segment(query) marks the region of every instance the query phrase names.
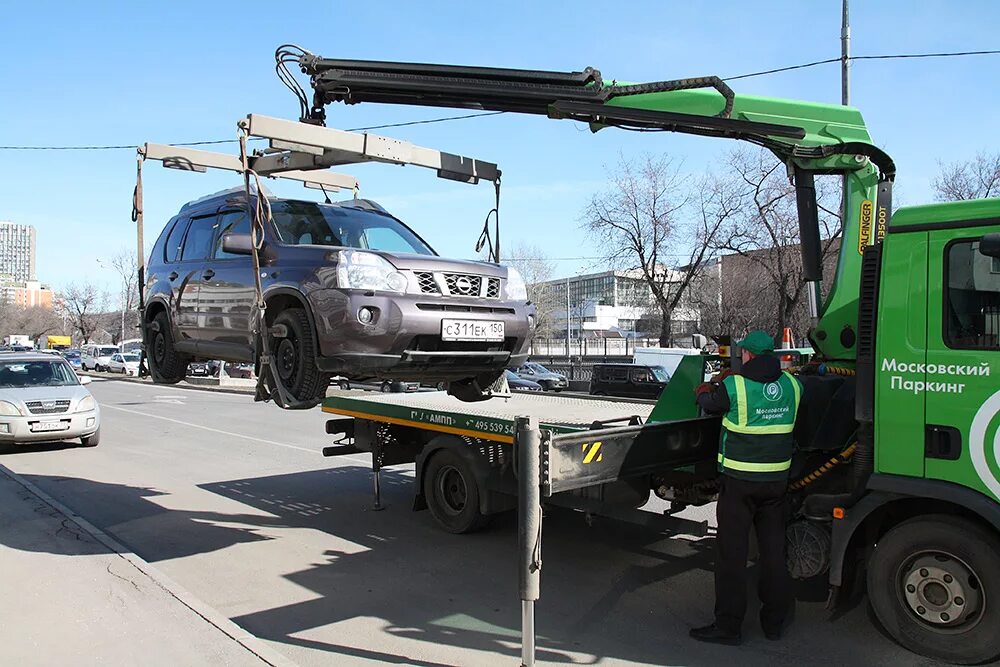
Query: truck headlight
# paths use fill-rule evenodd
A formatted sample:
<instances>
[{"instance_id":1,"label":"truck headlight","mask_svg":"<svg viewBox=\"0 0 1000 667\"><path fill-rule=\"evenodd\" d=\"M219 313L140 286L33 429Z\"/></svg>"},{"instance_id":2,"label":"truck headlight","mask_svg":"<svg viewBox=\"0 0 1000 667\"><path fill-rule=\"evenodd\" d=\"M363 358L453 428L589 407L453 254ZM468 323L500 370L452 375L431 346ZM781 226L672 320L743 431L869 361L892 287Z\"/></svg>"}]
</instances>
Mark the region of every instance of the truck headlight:
<instances>
[{"instance_id":1,"label":"truck headlight","mask_svg":"<svg viewBox=\"0 0 1000 667\"><path fill-rule=\"evenodd\" d=\"M338 278L338 286L342 288L379 291L389 291L399 293L405 293L408 282L406 276L401 273L389 262L380 256L373 253L349 250L339 251L337 272Z\"/></svg>"},{"instance_id":2,"label":"truck headlight","mask_svg":"<svg viewBox=\"0 0 1000 667\"><path fill-rule=\"evenodd\" d=\"M518 301L527 301L527 287L520 273L514 267L507 267L507 275L505 291L507 300Z\"/></svg>"},{"instance_id":3,"label":"truck headlight","mask_svg":"<svg viewBox=\"0 0 1000 667\"><path fill-rule=\"evenodd\" d=\"M22 411L13 403L5 401L0 401L0 416L23 416Z\"/></svg>"},{"instance_id":4,"label":"truck headlight","mask_svg":"<svg viewBox=\"0 0 1000 667\"><path fill-rule=\"evenodd\" d=\"M88 395L79 402L77 406L77 412L82 412L93 411L96 407L96 402L92 395Z\"/></svg>"}]
</instances>

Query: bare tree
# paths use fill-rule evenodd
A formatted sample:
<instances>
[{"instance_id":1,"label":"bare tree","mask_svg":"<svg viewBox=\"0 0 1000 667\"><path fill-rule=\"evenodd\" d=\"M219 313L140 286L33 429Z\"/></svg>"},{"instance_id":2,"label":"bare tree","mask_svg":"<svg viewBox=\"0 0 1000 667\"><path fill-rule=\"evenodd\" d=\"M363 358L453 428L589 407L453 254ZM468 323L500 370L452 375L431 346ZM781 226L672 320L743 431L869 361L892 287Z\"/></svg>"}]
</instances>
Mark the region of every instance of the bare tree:
<instances>
[{"instance_id":1,"label":"bare tree","mask_svg":"<svg viewBox=\"0 0 1000 667\"><path fill-rule=\"evenodd\" d=\"M784 166L769 151L740 149L728 156L726 176L716 179L719 187L730 193L731 202L739 202L739 211L730 215L713 243L718 251L731 254L723 258L722 276L723 288L723 317L720 323L723 333L739 334L749 328L762 328L779 332L788 325L802 332L808 328L808 317L805 311L806 293L800 251L799 223L794 187L788 180ZM816 182L820 223L821 249L824 266L830 265L839 249L842 222L838 206L840 181L836 179L819 178Z\"/></svg>"},{"instance_id":2,"label":"bare tree","mask_svg":"<svg viewBox=\"0 0 1000 667\"><path fill-rule=\"evenodd\" d=\"M553 336L556 330L552 315L554 311L561 310L560 295L563 293L546 283L551 280L555 265L538 246L519 242L503 259L503 263L514 267L522 276L527 286L528 298L536 307L536 336L543 337Z\"/></svg>"},{"instance_id":3,"label":"bare tree","mask_svg":"<svg viewBox=\"0 0 1000 667\"><path fill-rule=\"evenodd\" d=\"M701 183L692 184L690 179L684 178L668 158L647 156L634 163L621 157L615 172L610 174L610 189L592 198L583 215L584 226L603 249L609 262L616 267L635 271L649 289L654 307L652 319L659 323L659 341L662 346L671 345L674 316L687 292L716 248L715 237L726 220L738 210L731 198L731 193L721 188L705 192Z\"/></svg>"},{"instance_id":4,"label":"bare tree","mask_svg":"<svg viewBox=\"0 0 1000 667\"><path fill-rule=\"evenodd\" d=\"M89 343L94 334L100 329L102 312L106 301L106 295L93 283L86 282L81 284L70 283L61 295L65 310L74 328L79 334L83 344Z\"/></svg>"},{"instance_id":5,"label":"bare tree","mask_svg":"<svg viewBox=\"0 0 1000 667\"><path fill-rule=\"evenodd\" d=\"M38 342L41 337L59 330L61 322L52 309L42 306L32 306L28 307L9 307L4 319L5 329L9 329L9 333L26 335L33 341Z\"/></svg>"},{"instance_id":6,"label":"bare tree","mask_svg":"<svg viewBox=\"0 0 1000 667\"><path fill-rule=\"evenodd\" d=\"M1000 152L992 153L981 152L972 159L947 165L940 165L940 172L932 183L937 201L953 201L988 198L1000 196Z\"/></svg>"}]
</instances>

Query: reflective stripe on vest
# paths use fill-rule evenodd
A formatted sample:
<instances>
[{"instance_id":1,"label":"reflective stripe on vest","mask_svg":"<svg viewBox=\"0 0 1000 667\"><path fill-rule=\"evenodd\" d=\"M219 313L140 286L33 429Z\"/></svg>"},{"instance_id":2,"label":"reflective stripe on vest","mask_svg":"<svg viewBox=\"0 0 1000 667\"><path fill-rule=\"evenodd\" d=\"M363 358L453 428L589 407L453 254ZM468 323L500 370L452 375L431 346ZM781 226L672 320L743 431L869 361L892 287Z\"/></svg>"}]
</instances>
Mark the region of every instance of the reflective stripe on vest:
<instances>
[{"instance_id":1,"label":"reflective stripe on vest","mask_svg":"<svg viewBox=\"0 0 1000 667\"><path fill-rule=\"evenodd\" d=\"M747 472L780 472L790 469L791 465L791 459L784 461L773 463L757 463L740 461L725 457L720 453L718 456L718 461L723 467L735 470Z\"/></svg>"},{"instance_id":2,"label":"reflective stripe on vest","mask_svg":"<svg viewBox=\"0 0 1000 667\"><path fill-rule=\"evenodd\" d=\"M794 416L798 411L801 391L797 380L786 372L781 373L788 378L793 389L794 403L793 422L788 424L766 425L748 425L748 404L745 378L740 375L733 375L737 404L737 414L738 424L731 421L726 414L723 418L723 424L727 430L737 433L752 434L786 434L794 431Z\"/></svg>"}]
</instances>

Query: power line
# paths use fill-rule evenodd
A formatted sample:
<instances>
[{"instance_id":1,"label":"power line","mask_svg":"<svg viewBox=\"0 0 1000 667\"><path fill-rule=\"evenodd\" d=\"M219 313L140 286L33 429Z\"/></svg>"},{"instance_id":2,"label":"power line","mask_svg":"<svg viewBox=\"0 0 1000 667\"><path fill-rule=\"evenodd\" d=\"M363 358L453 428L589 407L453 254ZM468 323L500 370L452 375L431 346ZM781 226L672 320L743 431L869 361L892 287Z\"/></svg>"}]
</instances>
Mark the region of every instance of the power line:
<instances>
[{"instance_id":1,"label":"power line","mask_svg":"<svg viewBox=\"0 0 1000 667\"><path fill-rule=\"evenodd\" d=\"M995 55L1000 55L1000 50L975 50L971 51L866 55L849 57L848 61L863 60L916 59ZM75 151L126 150L135 149L138 144L121 144L117 145L51 146L1 145L0 150L13 151ZM507 113L503 111L486 112L443 117L347 129L347 131L362 131L430 124L491 116ZM842 62L842 57L836 57L788 66L742 74L723 78L725 82L809 68L827 64ZM169 146L198 146L237 143L235 139L170 143Z\"/></svg>"}]
</instances>

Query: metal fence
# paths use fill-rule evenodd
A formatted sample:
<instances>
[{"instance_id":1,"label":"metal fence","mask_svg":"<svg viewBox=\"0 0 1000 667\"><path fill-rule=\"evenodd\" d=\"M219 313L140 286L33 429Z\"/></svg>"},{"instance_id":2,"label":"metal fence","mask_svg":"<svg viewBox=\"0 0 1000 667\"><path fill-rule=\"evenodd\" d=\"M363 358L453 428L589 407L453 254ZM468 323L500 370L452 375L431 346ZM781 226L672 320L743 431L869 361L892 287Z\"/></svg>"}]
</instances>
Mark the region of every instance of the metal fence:
<instances>
[{"instance_id":1,"label":"metal fence","mask_svg":"<svg viewBox=\"0 0 1000 667\"><path fill-rule=\"evenodd\" d=\"M636 348L651 347L659 347L659 339L607 338L570 340L568 348L566 339L550 338L537 338L532 341L530 352L532 356L547 357L633 357Z\"/></svg>"}]
</instances>

